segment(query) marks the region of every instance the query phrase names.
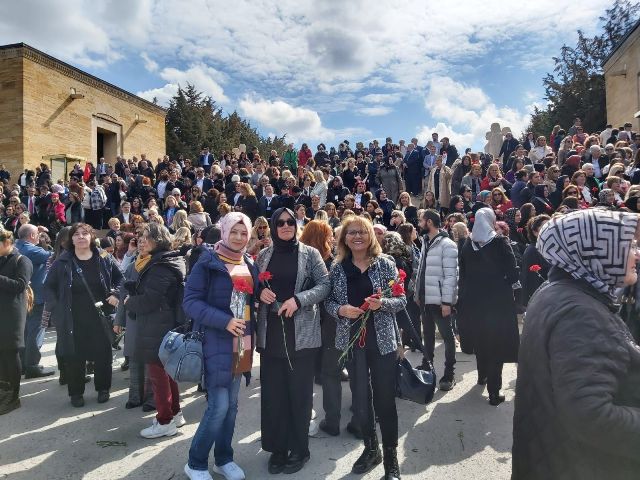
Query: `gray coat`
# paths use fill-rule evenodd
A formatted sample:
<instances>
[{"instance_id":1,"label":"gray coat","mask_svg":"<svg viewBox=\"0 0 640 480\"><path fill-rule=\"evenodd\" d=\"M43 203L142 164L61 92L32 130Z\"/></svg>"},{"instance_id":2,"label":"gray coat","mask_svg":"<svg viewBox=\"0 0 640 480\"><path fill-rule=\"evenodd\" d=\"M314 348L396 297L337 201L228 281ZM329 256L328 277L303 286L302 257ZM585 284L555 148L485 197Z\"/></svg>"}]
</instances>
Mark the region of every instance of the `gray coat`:
<instances>
[{"instance_id":1,"label":"gray coat","mask_svg":"<svg viewBox=\"0 0 640 480\"><path fill-rule=\"evenodd\" d=\"M316 348L321 346L320 315L319 304L328 296L330 289L330 285L328 273L322 257L317 249L300 243L298 250L298 267L294 294L301 306L294 314L295 334L295 351L310 348ZM267 318L270 306L260 301L258 309L257 348L265 348L266 343ZM260 252L256 260L256 264L260 273L266 271L273 253L273 247L268 247Z\"/></svg>"},{"instance_id":2,"label":"gray coat","mask_svg":"<svg viewBox=\"0 0 640 480\"><path fill-rule=\"evenodd\" d=\"M126 288L121 288L119 301L114 320L114 325L126 327L125 341L123 351L123 355L127 357L133 357L134 353L138 328L138 323L134 315L128 312L124 304L124 300L128 295ZM138 278L138 273L135 268L135 260L136 256L131 256L134 260L129 262L123 273L125 282L137 282Z\"/></svg>"},{"instance_id":3,"label":"gray coat","mask_svg":"<svg viewBox=\"0 0 640 480\"><path fill-rule=\"evenodd\" d=\"M401 343L399 329L396 322L396 313L400 311L406 307L406 297L403 295L398 297L387 297L382 299L382 307L377 311L373 312L374 325L380 354L385 355L395 351ZM347 287L347 278L341 263L336 263L332 266L330 275L331 283L331 293L325 303L326 311L337 320L336 343L336 348L342 351L346 350L353 321L338 315L338 309L342 306L348 304ZM399 278L394 259L386 255L379 255L369 269L368 273L375 292L379 288L384 291L388 286L390 281Z\"/></svg>"},{"instance_id":4,"label":"gray coat","mask_svg":"<svg viewBox=\"0 0 640 480\"><path fill-rule=\"evenodd\" d=\"M515 405L512 480L578 479L583 480L623 480L637 478L640 471L640 348L634 341L611 301L584 282L575 280L558 268L552 268L549 275L550 284L543 285L533 296L529 304L520 349Z\"/></svg>"}]
</instances>

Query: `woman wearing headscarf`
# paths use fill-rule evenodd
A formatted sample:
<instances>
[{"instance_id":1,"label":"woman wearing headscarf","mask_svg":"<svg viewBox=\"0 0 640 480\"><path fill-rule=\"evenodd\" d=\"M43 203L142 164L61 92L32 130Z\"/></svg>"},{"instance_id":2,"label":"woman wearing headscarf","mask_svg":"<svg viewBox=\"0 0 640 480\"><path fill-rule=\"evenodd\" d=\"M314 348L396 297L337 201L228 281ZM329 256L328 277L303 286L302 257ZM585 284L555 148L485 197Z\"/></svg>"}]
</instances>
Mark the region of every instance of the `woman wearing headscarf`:
<instances>
[{"instance_id":1,"label":"woman wearing headscarf","mask_svg":"<svg viewBox=\"0 0 640 480\"><path fill-rule=\"evenodd\" d=\"M267 283L261 284L260 302L258 310L257 347L261 355L260 375L261 379L261 432L262 448L271 453L268 465L269 473L294 473L300 470L309 459L308 436L312 406L315 359L321 344L320 313L318 304L326 298L330 287L328 273L322 257L318 250L298 242L298 232L294 212L285 208L279 208L271 217L271 233L273 245L259 252L256 262L260 272L269 272L272 277Z\"/></svg>"},{"instance_id":2,"label":"woman wearing headscarf","mask_svg":"<svg viewBox=\"0 0 640 480\"><path fill-rule=\"evenodd\" d=\"M566 175L561 175L556 182L556 187L554 191L549 195L549 201L554 209L557 209L560 205L563 199L562 194L564 190L570 183L570 177Z\"/></svg>"},{"instance_id":3,"label":"woman wearing headscarf","mask_svg":"<svg viewBox=\"0 0 640 480\"><path fill-rule=\"evenodd\" d=\"M544 214L551 215L555 210L549 200L549 190L547 185L543 184L535 185L534 191L534 195L531 200L534 207L537 215Z\"/></svg>"},{"instance_id":4,"label":"woman wearing headscarf","mask_svg":"<svg viewBox=\"0 0 640 480\"><path fill-rule=\"evenodd\" d=\"M382 217L382 221L385 227L389 228L391 223L391 215L395 208L395 203L389 197L385 189L381 188L376 193L376 197L378 201L379 207L383 213Z\"/></svg>"},{"instance_id":5,"label":"woman wearing headscarf","mask_svg":"<svg viewBox=\"0 0 640 480\"><path fill-rule=\"evenodd\" d=\"M232 440L238 408L238 396L242 375L247 376L247 383L251 373L253 346L253 335L255 326L254 295L258 287L257 270L251 258L246 252L251 230L251 222L248 216L239 212L231 212L220 221L221 239L211 248L205 248L191 272L185 285L184 308L186 313L193 321L194 330L204 332L203 344L204 364L204 387L207 392L207 408L192 441L188 462L183 471L192 479L208 478L208 457L214 444L215 472L228 478L245 479L244 471L233 461ZM250 287L251 293L237 289L241 281Z\"/></svg>"},{"instance_id":6,"label":"woman wearing headscarf","mask_svg":"<svg viewBox=\"0 0 640 480\"><path fill-rule=\"evenodd\" d=\"M516 245L519 250L521 255L523 254L527 244L527 242L524 236L524 229L518 226L522 216L520 210L516 208L510 208L505 213L505 221L509 227L509 239Z\"/></svg>"},{"instance_id":7,"label":"woman wearing headscarf","mask_svg":"<svg viewBox=\"0 0 640 480\"><path fill-rule=\"evenodd\" d=\"M619 210L615 203L615 192L611 189L607 188L603 188L598 195L598 202L596 207L609 210Z\"/></svg>"},{"instance_id":8,"label":"woman wearing headscarf","mask_svg":"<svg viewBox=\"0 0 640 480\"><path fill-rule=\"evenodd\" d=\"M540 230L537 243L540 253L551 265L548 282L533 295L529 304L520 350L515 402L512 468L512 479L594 479L625 480L637 477L640 466L640 350L617 312L615 289L637 283L638 214L597 209L585 209L554 218Z\"/></svg>"},{"instance_id":9,"label":"woman wearing headscarf","mask_svg":"<svg viewBox=\"0 0 640 480\"><path fill-rule=\"evenodd\" d=\"M476 213L474 227L459 256L459 295L458 306L470 320L472 340L477 361L478 377L478 384L482 385L486 384L489 395L489 403L494 406L502 403L506 398L499 393L502 386L502 364L517 362L519 338L516 310L512 285L519 280L515 257L507 239L497 234L495 228L495 212L489 208L483 208ZM492 288L482 288L481 285L488 285Z\"/></svg>"},{"instance_id":10,"label":"woman wearing headscarf","mask_svg":"<svg viewBox=\"0 0 640 480\"><path fill-rule=\"evenodd\" d=\"M376 239L371 222L361 217L352 216L345 220L338 237L338 253L331 271L331 294L325 303L327 311L337 320L336 347L348 356L347 365L352 386L354 417L362 433L365 447L362 454L353 465L352 473L365 474L384 460L385 480L395 480L400 478L397 455L398 433L398 420L394 388L397 368L398 349L402 346L395 315L406 306L406 298L404 294L394 297L387 296L380 298L373 295L389 287L389 282L399 277L393 258L381 254L382 250ZM368 318L366 331L350 352L348 345L351 338L358 333L359 319L365 312L360 308L367 301L372 313ZM381 455L376 429L376 415L380 423L384 456Z\"/></svg>"}]
</instances>

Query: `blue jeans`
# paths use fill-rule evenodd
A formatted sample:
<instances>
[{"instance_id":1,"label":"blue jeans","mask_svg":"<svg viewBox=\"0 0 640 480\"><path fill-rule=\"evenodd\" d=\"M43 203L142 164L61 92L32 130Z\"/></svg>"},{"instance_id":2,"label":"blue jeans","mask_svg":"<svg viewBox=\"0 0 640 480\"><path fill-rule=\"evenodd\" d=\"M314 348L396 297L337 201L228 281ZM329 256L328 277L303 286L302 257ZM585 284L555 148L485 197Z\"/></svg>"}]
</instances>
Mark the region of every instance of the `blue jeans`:
<instances>
[{"instance_id":1,"label":"blue jeans","mask_svg":"<svg viewBox=\"0 0 640 480\"><path fill-rule=\"evenodd\" d=\"M21 352L22 367L24 371L38 366L41 359L40 349L43 343L44 339L45 328L41 324L44 304L34 304L32 311L27 316L25 326L24 336L25 348Z\"/></svg>"},{"instance_id":2,"label":"blue jeans","mask_svg":"<svg viewBox=\"0 0 640 480\"><path fill-rule=\"evenodd\" d=\"M214 454L215 464L220 467L233 461L233 450L231 446L232 438L234 433L236 417L238 408L238 396L242 375L237 375L232 380L231 384L227 387L212 387L207 389L208 397L208 406L194 436L189 452L188 466L195 470L207 470L210 451L215 442Z\"/></svg>"}]
</instances>

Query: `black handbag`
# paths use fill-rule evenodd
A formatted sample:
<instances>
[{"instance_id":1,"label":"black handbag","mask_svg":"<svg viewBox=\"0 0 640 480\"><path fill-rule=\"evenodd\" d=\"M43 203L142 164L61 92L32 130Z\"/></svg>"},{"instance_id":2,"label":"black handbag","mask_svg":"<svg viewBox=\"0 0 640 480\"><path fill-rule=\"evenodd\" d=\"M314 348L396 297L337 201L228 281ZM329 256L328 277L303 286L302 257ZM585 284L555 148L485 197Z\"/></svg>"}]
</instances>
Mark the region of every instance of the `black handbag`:
<instances>
[{"instance_id":1,"label":"black handbag","mask_svg":"<svg viewBox=\"0 0 640 480\"><path fill-rule=\"evenodd\" d=\"M96 301L87 283L82 270L78 264L73 259L73 265L87 292L90 300L94 306L103 330L108 340L110 345L114 344L116 337L110 317L105 314Z\"/></svg>"},{"instance_id":2,"label":"black handbag","mask_svg":"<svg viewBox=\"0 0 640 480\"><path fill-rule=\"evenodd\" d=\"M425 370L417 369L412 366L408 359L403 358L398 361L396 383L396 397L408 400L425 405L429 403L433 398L436 386L436 374L433 365L429 362L429 369Z\"/></svg>"}]
</instances>

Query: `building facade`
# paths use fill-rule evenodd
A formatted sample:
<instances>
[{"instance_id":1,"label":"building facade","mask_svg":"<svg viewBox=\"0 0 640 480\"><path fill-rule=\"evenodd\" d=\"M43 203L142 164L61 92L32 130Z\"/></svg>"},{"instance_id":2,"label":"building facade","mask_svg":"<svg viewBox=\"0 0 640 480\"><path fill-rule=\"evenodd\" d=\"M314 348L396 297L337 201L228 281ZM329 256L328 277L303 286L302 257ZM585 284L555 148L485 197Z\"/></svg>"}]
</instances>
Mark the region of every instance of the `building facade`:
<instances>
[{"instance_id":1,"label":"building facade","mask_svg":"<svg viewBox=\"0 0 640 480\"><path fill-rule=\"evenodd\" d=\"M165 110L158 106L24 44L0 46L0 163L15 175L27 168L33 169L41 163L47 163L52 156L66 156L76 159L80 158L95 163L100 156L113 165L118 154L127 158L144 153L153 161L165 154Z\"/></svg>"},{"instance_id":2,"label":"building facade","mask_svg":"<svg viewBox=\"0 0 640 480\"><path fill-rule=\"evenodd\" d=\"M606 89L607 120L615 129L628 122L632 122L634 131L640 131L640 118L634 118L640 109L640 23L639 21L626 37L614 50L604 64L604 70Z\"/></svg>"}]
</instances>

